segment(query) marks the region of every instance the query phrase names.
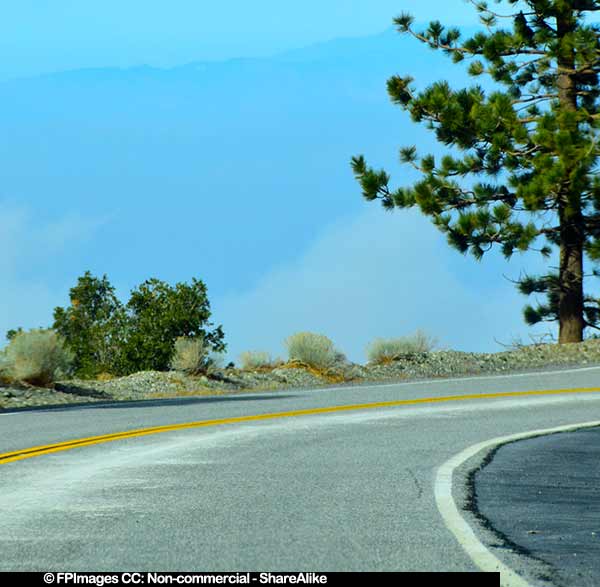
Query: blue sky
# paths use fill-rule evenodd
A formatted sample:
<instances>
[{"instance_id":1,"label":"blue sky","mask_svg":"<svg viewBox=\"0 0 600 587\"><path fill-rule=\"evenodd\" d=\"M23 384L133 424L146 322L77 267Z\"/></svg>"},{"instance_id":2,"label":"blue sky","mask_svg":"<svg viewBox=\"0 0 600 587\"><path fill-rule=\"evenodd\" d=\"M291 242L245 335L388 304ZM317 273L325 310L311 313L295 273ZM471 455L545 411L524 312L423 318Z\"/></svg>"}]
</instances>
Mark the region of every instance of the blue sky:
<instances>
[{"instance_id":1,"label":"blue sky","mask_svg":"<svg viewBox=\"0 0 600 587\"><path fill-rule=\"evenodd\" d=\"M457 85L466 83L465 73L417 43L389 31L393 17L406 9L423 21L432 16L456 25L476 23L472 8L461 0L444 2L382 1L374 3L339 1L203 3L197 0L100 2L15 2L0 20L0 43L5 58L0 64L0 118L2 173L0 188L0 334L9 328L49 326L53 307L68 303L68 290L86 270L107 275L124 301L132 288L152 276L172 283L199 278L206 281L215 322L223 324L232 360L244 350L263 350L282 355L282 340L294 331L309 330L326 334L353 360L364 361L364 347L375 337L405 336L420 328L439 338L440 345L465 350L497 350L517 337L530 341L521 317L522 299L508 279L541 268L536 257L517 257L508 264L495 254L480 264L449 249L441 235L416 212L389 213L363 201L348 164L351 156L363 152L374 165L387 167L398 183L414 178L397 164L397 148L415 142L426 150L437 148L430 135L388 102L384 81L394 73L410 73L422 85L444 76ZM254 59L223 61L233 57Z\"/></svg>"}]
</instances>

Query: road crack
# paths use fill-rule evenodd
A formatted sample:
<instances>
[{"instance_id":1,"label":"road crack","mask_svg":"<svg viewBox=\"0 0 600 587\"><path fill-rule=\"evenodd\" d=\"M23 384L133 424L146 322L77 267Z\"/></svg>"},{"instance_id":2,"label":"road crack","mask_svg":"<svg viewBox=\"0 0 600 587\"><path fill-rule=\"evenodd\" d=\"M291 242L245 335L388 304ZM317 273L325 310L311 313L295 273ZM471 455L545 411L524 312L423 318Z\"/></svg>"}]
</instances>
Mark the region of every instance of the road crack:
<instances>
[{"instance_id":1,"label":"road crack","mask_svg":"<svg viewBox=\"0 0 600 587\"><path fill-rule=\"evenodd\" d=\"M423 494L423 488L415 474L410 468L406 468L406 470L413 481L415 485L417 492L417 499L421 498Z\"/></svg>"}]
</instances>

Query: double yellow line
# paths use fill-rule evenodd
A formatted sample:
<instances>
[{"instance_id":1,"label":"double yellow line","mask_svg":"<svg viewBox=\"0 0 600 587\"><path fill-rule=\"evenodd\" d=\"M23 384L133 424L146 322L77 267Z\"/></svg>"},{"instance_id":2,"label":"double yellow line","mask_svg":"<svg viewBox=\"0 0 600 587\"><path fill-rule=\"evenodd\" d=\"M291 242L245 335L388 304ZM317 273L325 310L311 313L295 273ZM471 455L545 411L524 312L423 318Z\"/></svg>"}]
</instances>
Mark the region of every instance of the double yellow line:
<instances>
[{"instance_id":1,"label":"double yellow line","mask_svg":"<svg viewBox=\"0 0 600 587\"><path fill-rule=\"evenodd\" d=\"M471 394L378 402L306 409L226 418L192 422L138 429L122 432L76 439L58 443L32 447L0 454L0 465L39 456L97 444L174 431L223 425L313 415L405 406L471 400L550 395L586 393L600 393L600 387L568 389L492 393L484 394Z\"/></svg>"}]
</instances>

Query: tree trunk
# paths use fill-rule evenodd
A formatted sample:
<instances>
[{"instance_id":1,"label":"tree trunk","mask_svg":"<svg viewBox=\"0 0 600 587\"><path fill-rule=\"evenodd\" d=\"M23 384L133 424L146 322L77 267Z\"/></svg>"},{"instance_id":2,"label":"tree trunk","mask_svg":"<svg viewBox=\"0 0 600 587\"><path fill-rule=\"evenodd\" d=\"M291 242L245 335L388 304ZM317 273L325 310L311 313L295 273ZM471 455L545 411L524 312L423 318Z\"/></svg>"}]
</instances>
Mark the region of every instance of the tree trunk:
<instances>
[{"instance_id":1,"label":"tree trunk","mask_svg":"<svg viewBox=\"0 0 600 587\"><path fill-rule=\"evenodd\" d=\"M558 193L558 207L560 227L559 307L559 344L583 341L584 318L583 265L584 221L580 194L573 193L570 181L571 175L577 166L578 161L566 161L566 174ZM558 96L561 110L566 113L577 113L577 85L574 78L575 62L574 50L569 43L559 49L558 64ZM576 18L573 9L567 5L557 16L557 35L560 44L566 37L572 34L576 27ZM579 125L572 120L567 122L563 119L561 123L561 130L576 134L579 130Z\"/></svg>"},{"instance_id":2,"label":"tree trunk","mask_svg":"<svg viewBox=\"0 0 600 587\"><path fill-rule=\"evenodd\" d=\"M561 233L559 283L559 344L566 343L581 342L583 338L584 323L583 260L582 225L572 218L565 218L566 214L561 214ZM582 213L578 213L579 219Z\"/></svg>"}]
</instances>

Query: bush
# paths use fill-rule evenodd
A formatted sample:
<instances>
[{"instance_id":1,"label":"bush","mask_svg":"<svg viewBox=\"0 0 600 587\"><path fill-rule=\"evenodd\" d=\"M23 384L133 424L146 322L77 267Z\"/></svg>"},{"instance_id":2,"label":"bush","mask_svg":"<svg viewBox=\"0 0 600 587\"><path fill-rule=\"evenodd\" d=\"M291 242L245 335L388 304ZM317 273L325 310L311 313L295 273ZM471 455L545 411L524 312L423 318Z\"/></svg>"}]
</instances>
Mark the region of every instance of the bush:
<instances>
[{"instance_id":1,"label":"bush","mask_svg":"<svg viewBox=\"0 0 600 587\"><path fill-rule=\"evenodd\" d=\"M239 359L242 369L251 370L274 367L280 361L274 361L268 352L252 351L247 351L240 354Z\"/></svg>"},{"instance_id":2,"label":"bush","mask_svg":"<svg viewBox=\"0 0 600 587\"><path fill-rule=\"evenodd\" d=\"M3 354L4 371L11 379L25 382L35 385L46 386L53 382L56 378L68 374L73 366L74 355L66 346L64 339L53 330L45 329L35 329L28 332L20 332L13 337Z\"/></svg>"},{"instance_id":3,"label":"bush","mask_svg":"<svg viewBox=\"0 0 600 587\"><path fill-rule=\"evenodd\" d=\"M436 345L436 340L419 330L414 335L393 339L377 339L370 343L366 351L368 361L372 363L383 363L395 360L404 356L426 353L431 351Z\"/></svg>"},{"instance_id":4,"label":"bush","mask_svg":"<svg viewBox=\"0 0 600 587\"><path fill-rule=\"evenodd\" d=\"M65 338L67 345L74 352L76 373L80 376L94 377L101 373L124 375L144 370L168 370L174 357L176 339L182 337L198 339L206 345L207 349L218 353L225 350L224 335L220 326L210 331L212 324L208 320L211 314L205 286L201 281L194 279L191 285L179 283L174 287L156 279L148 280L132 291L129 302L124 306L116 297L113 288L105 276L100 280L87 272L70 291L70 306L66 308L57 307L54 311L54 329Z\"/></svg>"},{"instance_id":5,"label":"bush","mask_svg":"<svg viewBox=\"0 0 600 587\"><path fill-rule=\"evenodd\" d=\"M67 308L55 307L53 328L63 336L68 346L74 352L74 367L78 375L84 377L94 377L102 372L120 372L121 353L125 334L127 317L123 306L114 293L114 289L105 275L102 279L95 278L89 271L78 279L77 285L70 290L70 306Z\"/></svg>"},{"instance_id":6,"label":"bush","mask_svg":"<svg viewBox=\"0 0 600 587\"><path fill-rule=\"evenodd\" d=\"M213 325L208 320L211 314L205 286L202 281L194 279L191 285L179 282L174 288L163 282L156 279L149 279L133 291L126 307L128 316L126 341L124 346L125 356L125 366L128 371L153 370L163 371L168 369L174 356L176 339L180 337L196 338L204 342L207 348L217 354L227 349L223 341L224 335L220 325L212 331L207 328Z\"/></svg>"},{"instance_id":7,"label":"bush","mask_svg":"<svg viewBox=\"0 0 600 587\"><path fill-rule=\"evenodd\" d=\"M6 354L5 350L0 350L0 382L10 382L10 377L8 372L9 368L9 363Z\"/></svg>"},{"instance_id":8,"label":"bush","mask_svg":"<svg viewBox=\"0 0 600 587\"><path fill-rule=\"evenodd\" d=\"M340 361L344 358L343 354L336 350L332 341L325 336L308 332L301 332L290 336L285 340L285 344L288 350L288 356L290 361L298 361L317 368L330 368Z\"/></svg>"},{"instance_id":9,"label":"bush","mask_svg":"<svg viewBox=\"0 0 600 587\"><path fill-rule=\"evenodd\" d=\"M209 347L202 339L185 337L178 337L175 342L174 349L174 354L171 363L171 369L183 372L190 375L196 375L207 371L210 363L209 354Z\"/></svg>"}]
</instances>

